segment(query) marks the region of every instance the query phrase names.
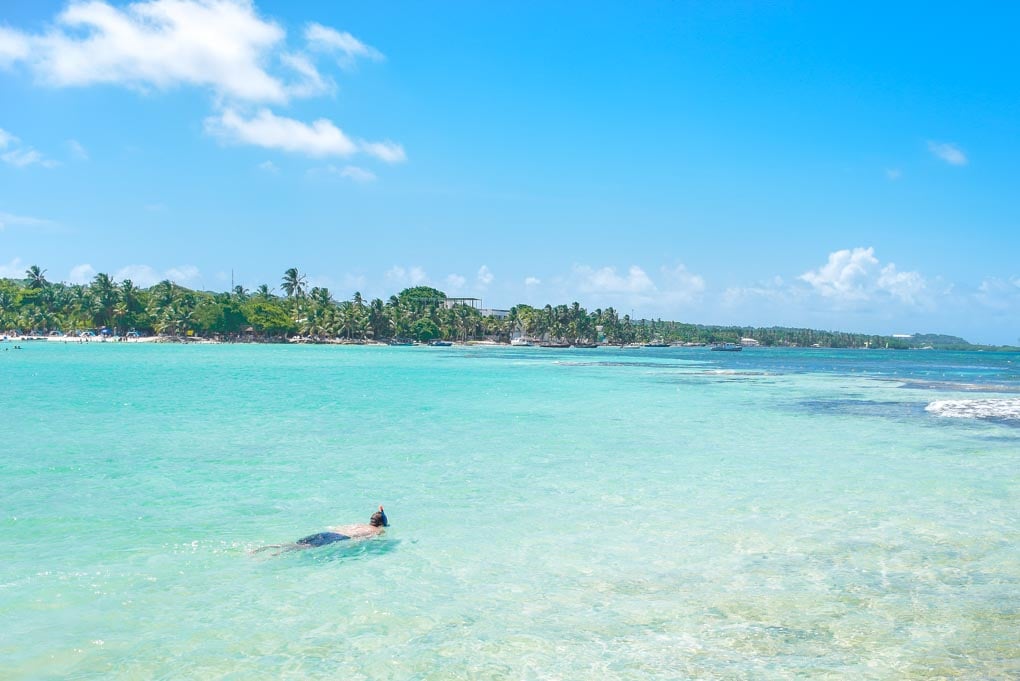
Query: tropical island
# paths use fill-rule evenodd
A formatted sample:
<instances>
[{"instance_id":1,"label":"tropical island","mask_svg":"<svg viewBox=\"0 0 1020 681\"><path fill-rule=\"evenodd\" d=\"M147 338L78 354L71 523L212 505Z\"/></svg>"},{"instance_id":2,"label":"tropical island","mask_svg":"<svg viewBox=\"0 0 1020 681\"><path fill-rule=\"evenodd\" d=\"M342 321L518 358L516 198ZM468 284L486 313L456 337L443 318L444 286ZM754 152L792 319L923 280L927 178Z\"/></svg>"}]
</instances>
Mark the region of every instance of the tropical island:
<instances>
[{"instance_id":1,"label":"tropical island","mask_svg":"<svg viewBox=\"0 0 1020 681\"><path fill-rule=\"evenodd\" d=\"M580 346L642 344L701 345L740 343L772 347L793 347L985 350L1017 348L975 345L961 338L937 334L881 335L782 327L714 326L674 321L633 319L610 307L589 312L577 302L540 307L518 304L507 310L484 310L468 302L476 299L451 298L438 289L422 285L405 289L387 299L365 300L360 293L339 302L326 287L308 287L306 277L295 268L287 269L281 280L279 296L265 283L252 292L239 285L227 292L195 291L166 279L146 289L99 272L88 285L48 282L44 270L34 264L26 270L24 279L0 279L0 333L9 337L77 337L99 335L115 338L152 337L168 341L198 339L240 342L309 342L316 343L427 342L435 341L508 343L515 338L542 339L555 346Z\"/></svg>"}]
</instances>

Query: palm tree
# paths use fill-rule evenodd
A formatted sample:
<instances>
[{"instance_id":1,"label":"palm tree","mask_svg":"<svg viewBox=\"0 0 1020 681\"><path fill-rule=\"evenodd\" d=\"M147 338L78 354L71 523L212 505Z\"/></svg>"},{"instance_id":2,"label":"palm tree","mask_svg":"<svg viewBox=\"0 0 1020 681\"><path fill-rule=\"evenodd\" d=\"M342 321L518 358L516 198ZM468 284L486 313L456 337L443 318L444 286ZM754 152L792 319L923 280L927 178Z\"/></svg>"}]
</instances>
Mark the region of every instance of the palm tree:
<instances>
[{"instance_id":1,"label":"palm tree","mask_svg":"<svg viewBox=\"0 0 1020 681\"><path fill-rule=\"evenodd\" d=\"M91 325L91 315L92 297L88 289L82 285L77 284L69 287L65 293L66 300L64 304L69 328L75 331L84 329ZM84 320L88 315L88 322Z\"/></svg>"},{"instance_id":2,"label":"palm tree","mask_svg":"<svg viewBox=\"0 0 1020 681\"><path fill-rule=\"evenodd\" d=\"M126 279L121 282L119 294L120 300L126 310L125 314L121 316L121 319L125 319L130 326L135 326L144 309L142 294L143 292L137 287L133 283L130 279Z\"/></svg>"},{"instance_id":3,"label":"palm tree","mask_svg":"<svg viewBox=\"0 0 1020 681\"><path fill-rule=\"evenodd\" d=\"M29 289L38 289L45 288L49 283L44 277L46 270L42 270L36 265L32 265L25 271L27 283L26 284Z\"/></svg>"},{"instance_id":4,"label":"palm tree","mask_svg":"<svg viewBox=\"0 0 1020 681\"><path fill-rule=\"evenodd\" d=\"M7 328L5 321L4 321L8 314L13 311L14 305L14 297L6 290L0 289L0 330L3 330Z\"/></svg>"},{"instance_id":5,"label":"palm tree","mask_svg":"<svg viewBox=\"0 0 1020 681\"><path fill-rule=\"evenodd\" d=\"M304 275L300 274L297 268L289 268L285 273L282 279L282 288L285 294L288 298L301 297L305 296L306 278Z\"/></svg>"},{"instance_id":6,"label":"palm tree","mask_svg":"<svg viewBox=\"0 0 1020 681\"><path fill-rule=\"evenodd\" d=\"M149 301L147 311L153 322L153 328L159 334L163 334L169 331L176 331L173 306L178 295L177 287L170 280L163 280L149 289Z\"/></svg>"},{"instance_id":7,"label":"palm tree","mask_svg":"<svg viewBox=\"0 0 1020 681\"><path fill-rule=\"evenodd\" d=\"M110 277L104 273L97 273L93 279L91 289L98 304L99 318L99 324L109 327L113 325L113 310L118 301L118 288Z\"/></svg>"},{"instance_id":8,"label":"palm tree","mask_svg":"<svg viewBox=\"0 0 1020 681\"><path fill-rule=\"evenodd\" d=\"M480 316L475 309L467 305L459 305L454 307L455 313L455 323L458 335L465 341L476 334L477 326L477 322Z\"/></svg>"},{"instance_id":9,"label":"palm tree","mask_svg":"<svg viewBox=\"0 0 1020 681\"><path fill-rule=\"evenodd\" d=\"M387 309L384 303L381 299L376 298L369 303L368 322L373 338L386 338L391 335L393 327L392 321L387 313Z\"/></svg>"},{"instance_id":10,"label":"palm tree","mask_svg":"<svg viewBox=\"0 0 1020 681\"><path fill-rule=\"evenodd\" d=\"M410 316L411 314L401 303L400 299L395 295L391 295L386 304L392 325L392 332L395 337L402 337L409 334L411 320Z\"/></svg>"},{"instance_id":11,"label":"palm tree","mask_svg":"<svg viewBox=\"0 0 1020 681\"><path fill-rule=\"evenodd\" d=\"M171 280L163 280L150 288L149 293L150 305L155 305L159 307L167 307L174 299L178 293L177 287Z\"/></svg>"},{"instance_id":12,"label":"palm tree","mask_svg":"<svg viewBox=\"0 0 1020 681\"><path fill-rule=\"evenodd\" d=\"M350 301L342 301L338 307L336 317L336 331L338 335L342 335L349 339L353 333L356 323L355 318L354 307Z\"/></svg>"},{"instance_id":13,"label":"palm tree","mask_svg":"<svg viewBox=\"0 0 1020 681\"><path fill-rule=\"evenodd\" d=\"M111 314L113 319L116 320L115 327L115 333L120 333L116 331L119 326L119 324L129 313L127 305L122 301L116 304L113 309Z\"/></svg>"},{"instance_id":14,"label":"palm tree","mask_svg":"<svg viewBox=\"0 0 1020 681\"><path fill-rule=\"evenodd\" d=\"M320 308L328 308L333 302L332 295L328 288L322 287L314 287L310 292L309 296L314 305Z\"/></svg>"},{"instance_id":15,"label":"palm tree","mask_svg":"<svg viewBox=\"0 0 1020 681\"><path fill-rule=\"evenodd\" d=\"M304 319L299 321L298 327L298 331L300 335L310 338L318 338L322 333L324 329L322 322L322 318L317 314L310 314Z\"/></svg>"},{"instance_id":16,"label":"palm tree","mask_svg":"<svg viewBox=\"0 0 1020 681\"><path fill-rule=\"evenodd\" d=\"M359 339L364 339L368 333L369 329L369 318L364 307L360 307L352 304L353 314L353 325L352 332L354 336Z\"/></svg>"},{"instance_id":17,"label":"palm tree","mask_svg":"<svg viewBox=\"0 0 1020 681\"><path fill-rule=\"evenodd\" d=\"M174 315L174 326L180 334L187 335L189 330L193 325L193 316L195 305L195 301L189 296L183 296L173 308Z\"/></svg>"}]
</instances>

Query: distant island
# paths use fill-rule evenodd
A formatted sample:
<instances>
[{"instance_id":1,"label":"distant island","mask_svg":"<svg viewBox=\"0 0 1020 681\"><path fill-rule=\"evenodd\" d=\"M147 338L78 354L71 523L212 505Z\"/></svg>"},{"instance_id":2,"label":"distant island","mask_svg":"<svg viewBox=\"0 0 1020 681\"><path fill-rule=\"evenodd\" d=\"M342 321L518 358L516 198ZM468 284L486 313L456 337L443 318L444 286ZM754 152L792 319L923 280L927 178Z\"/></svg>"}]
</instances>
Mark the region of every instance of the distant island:
<instances>
[{"instance_id":1,"label":"distant island","mask_svg":"<svg viewBox=\"0 0 1020 681\"><path fill-rule=\"evenodd\" d=\"M22 279L0 279L0 332L10 337L97 336L117 338L159 337L167 340L206 339L241 342L376 342L485 341L508 343L513 339L530 338L558 345L633 344L736 344L785 347L993 350L1016 350L1011 347L974 345L959 337L935 334L881 336L857 333L781 327L714 326L662 320L633 319L610 308L588 311L576 302L539 308L520 304L508 310L479 309L477 299L448 297L444 292L425 285L407 288L385 301L378 298L366 302L358 292L349 300L337 301L326 287L308 288L306 278L295 267L285 271L280 284L282 295L276 295L266 283L251 292L239 285L226 292L194 291L166 279L148 288L137 287L129 280L118 282L101 272L87 285L49 282L39 266L30 266Z\"/></svg>"}]
</instances>

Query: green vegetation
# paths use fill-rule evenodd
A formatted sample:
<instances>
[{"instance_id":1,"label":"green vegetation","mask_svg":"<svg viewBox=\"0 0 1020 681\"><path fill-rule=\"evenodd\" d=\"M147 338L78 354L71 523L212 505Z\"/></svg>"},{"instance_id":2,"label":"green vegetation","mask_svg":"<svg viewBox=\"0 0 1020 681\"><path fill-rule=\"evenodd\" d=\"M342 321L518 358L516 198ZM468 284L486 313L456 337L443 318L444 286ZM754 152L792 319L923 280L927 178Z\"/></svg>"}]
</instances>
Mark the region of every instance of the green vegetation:
<instances>
[{"instance_id":1,"label":"green vegetation","mask_svg":"<svg viewBox=\"0 0 1020 681\"><path fill-rule=\"evenodd\" d=\"M174 338L194 336L239 340L284 341L296 335L313 341L342 340L352 341L400 339L426 341L437 339L462 341L488 339L506 342L514 335L572 343L724 343L750 338L765 346L785 346L849 348L916 348L979 349L958 337L925 334L904 338L804 329L707 326L660 320L632 320L610 308L589 312L577 303L538 308L517 304L504 318L488 315L469 305L449 304L443 291L423 286L406 289L386 300L365 301L359 292L350 300L336 301L327 288L308 287L306 277L293 267L284 272L280 285L283 295L277 297L265 283L253 293L239 286L228 292L195 291L165 280L145 290L127 280L117 283L108 274L98 273L88 285L50 283L39 266L30 266L23 280L0 279L0 330L23 335L73 334L106 328L116 336L135 331L142 336L156 334Z\"/></svg>"}]
</instances>

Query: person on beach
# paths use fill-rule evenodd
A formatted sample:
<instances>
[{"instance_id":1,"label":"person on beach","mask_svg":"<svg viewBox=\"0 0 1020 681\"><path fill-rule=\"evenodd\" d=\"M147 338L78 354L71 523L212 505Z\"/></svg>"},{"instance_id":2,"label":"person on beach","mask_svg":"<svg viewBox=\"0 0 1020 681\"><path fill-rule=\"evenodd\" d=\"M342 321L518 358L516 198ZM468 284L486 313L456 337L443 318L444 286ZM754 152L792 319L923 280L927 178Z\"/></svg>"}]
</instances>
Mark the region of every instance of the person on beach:
<instances>
[{"instance_id":1,"label":"person on beach","mask_svg":"<svg viewBox=\"0 0 1020 681\"><path fill-rule=\"evenodd\" d=\"M304 537L290 544L269 545L255 549L252 553L274 548L281 549L275 555L287 551L319 547L341 541L368 539L382 534L389 525L383 506L380 504L378 511L371 516L368 524L355 524L331 527L326 531Z\"/></svg>"}]
</instances>

